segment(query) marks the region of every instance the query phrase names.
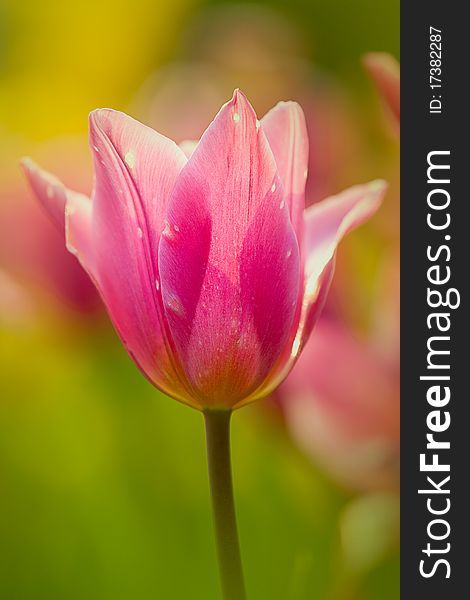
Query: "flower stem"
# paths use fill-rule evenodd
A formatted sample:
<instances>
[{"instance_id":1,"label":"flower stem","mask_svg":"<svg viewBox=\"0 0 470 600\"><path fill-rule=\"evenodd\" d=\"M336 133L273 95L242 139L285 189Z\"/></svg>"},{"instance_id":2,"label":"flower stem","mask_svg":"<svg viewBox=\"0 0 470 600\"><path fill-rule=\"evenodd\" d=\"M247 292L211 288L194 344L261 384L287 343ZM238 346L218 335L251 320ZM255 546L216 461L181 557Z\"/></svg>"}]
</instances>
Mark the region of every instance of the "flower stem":
<instances>
[{"instance_id":1,"label":"flower stem","mask_svg":"<svg viewBox=\"0 0 470 600\"><path fill-rule=\"evenodd\" d=\"M231 411L204 411L209 475L213 515L216 537L219 568L224 600L242 600L246 598L235 512L232 481L230 450L230 423Z\"/></svg>"}]
</instances>

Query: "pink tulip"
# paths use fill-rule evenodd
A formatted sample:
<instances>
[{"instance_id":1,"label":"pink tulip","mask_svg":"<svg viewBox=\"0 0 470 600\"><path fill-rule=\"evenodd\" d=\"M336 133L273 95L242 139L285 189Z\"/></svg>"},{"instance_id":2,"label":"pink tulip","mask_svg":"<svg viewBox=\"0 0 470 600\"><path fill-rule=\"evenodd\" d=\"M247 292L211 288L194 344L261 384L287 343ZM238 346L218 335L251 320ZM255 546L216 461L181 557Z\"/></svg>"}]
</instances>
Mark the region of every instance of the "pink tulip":
<instances>
[{"instance_id":1,"label":"pink tulip","mask_svg":"<svg viewBox=\"0 0 470 600\"><path fill-rule=\"evenodd\" d=\"M189 157L174 142L121 113L104 108L90 114L90 143L94 156L95 184L92 199L66 189L61 182L27 160L22 163L37 198L58 222L65 220L67 249L75 255L95 283L126 349L149 380L166 394L198 409L232 409L270 393L290 371L310 332L322 306L331 279L336 248L342 236L376 212L386 187L382 181L356 186L304 211L304 192L307 173L308 143L303 112L295 102L280 103L260 121L245 96L237 90L216 116Z\"/></svg>"}]
</instances>

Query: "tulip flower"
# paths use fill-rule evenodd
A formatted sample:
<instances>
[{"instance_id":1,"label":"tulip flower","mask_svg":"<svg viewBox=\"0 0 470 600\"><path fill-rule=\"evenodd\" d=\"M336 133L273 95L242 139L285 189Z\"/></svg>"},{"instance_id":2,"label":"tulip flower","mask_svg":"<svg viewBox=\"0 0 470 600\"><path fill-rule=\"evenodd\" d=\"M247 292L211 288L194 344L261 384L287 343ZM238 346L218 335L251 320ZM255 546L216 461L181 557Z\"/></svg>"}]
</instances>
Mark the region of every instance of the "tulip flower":
<instances>
[{"instance_id":1,"label":"tulip flower","mask_svg":"<svg viewBox=\"0 0 470 600\"><path fill-rule=\"evenodd\" d=\"M23 163L28 179L39 200L58 221L65 215L66 244L70 252L74 253L97 286L118 333L131 357L154 385L168 395L205 413L210 478L223 589L226 598L243 599L244 588L233 504L229 446L229 422L231 411L270 392L287 376L303 346L321 309L332 275L336 245L346 233L373 214L379 205L386 186L381 181L357 186L304 212L304 191L307 174L308 142L303 114L296 102L280 103L260 121L243 93L236 90L231 100L222 107L188 157L174 142L119 112L103 109L90 114L90 143L94 158L95 184L91 200L64 187L59 181L27 160Z\"/></svg>"}]
</instances>

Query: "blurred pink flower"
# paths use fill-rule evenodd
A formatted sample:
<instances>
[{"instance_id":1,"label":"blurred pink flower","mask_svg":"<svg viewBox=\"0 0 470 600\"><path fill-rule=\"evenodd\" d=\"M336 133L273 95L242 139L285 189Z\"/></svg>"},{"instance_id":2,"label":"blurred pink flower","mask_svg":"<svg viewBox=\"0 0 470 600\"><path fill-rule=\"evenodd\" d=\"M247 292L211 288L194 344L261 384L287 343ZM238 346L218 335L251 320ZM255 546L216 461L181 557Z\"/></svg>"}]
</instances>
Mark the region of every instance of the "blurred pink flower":
<instances>
[{"instance_id":1,"label":"blurred pink flower","mask_svg":"<svg viewBox=\"0 0 470 600\"><path fill-rule=\"evenodd\" d=\"M383 102L387 106L394 118L398 127L400 121L400 66L397 60L390 54L383 52L374 52L364 56L364 65L382 97Z\"/></svg>"},{"instance_id":2,"label":"blurred pink flower","mask_svg":"<svg viewBox=\"0 0 470 600\"><path fill-rule=\"evenodd\" d=\"M388 203L388 209L380 216L388 222L377 237L350 240L347 255L340 266L326 311L289 377L278 390L277 398L292 438L310 458L342 484L353 489L372 490L383 488L397 488L399 463L399 313L398 193L393 201ZM400 114L400 94L399 65L389 54L373 53L364 57L364 63L398 127ZM355 335L356 329L369 331L368 337ZM374 310L370 309L370 295L375 294ZM386 244L380 254L379 247L385 240ZM371 259L376 262L372 270Z\"/></svg>"},{"instance_id":3,"label":"blurred pink flower","mask_svg":"<svg viewBox=\"0 0 470 600\"><path fill-rule=\"evenodd\" d=\"M0 266L14 278L30 289L32 303L45 291L59 299L62 305L84 314L96 311L101 305L96 289L77 262L64 247L64 228L52 223L50 219L38 205L32 200L23 185L11 180L3 183L2 197L0 204ZM76 173L77 169L76 164L73 180L78 183Z\"/></svg>"},{"instance_id":4,"label":"blurred pink flower","mask_svg":"<svg viewBox=\"0 0 470 600\"><path fill-rule=\"evenodd\" d=\"M309 341L291 374L278 390L278 396L290 432L294 439L312 460L322 466L340 482L349 487L359 489L373 489L396 486L398 481L399 431L399 387L398 364L391 358L381 354L372 342L361 340L336 321L323 317L316 326L315 334Z\"/></svg>"},{"instance_id":5,"label":"blurred pink flower","mask_svg":"<svg viewBox=\"0 0 470 600\"><path fill-rule=\"evenodd\" d=\"M386 187L382 181L354 187L304 212L304 195L308 156L308 141L302 109L294 102L277 104L260 122L245 96L237 91L216 116L189 157L174 142L123 114L103 108L90 114L90 142L93 152L95 176L93 199L67 189L55 178L26 160L23 167L37 196L56 221L65 221L67 248L76 255L98 288L118 332L132 358L155 386L173 397L196 408L235 408L271 392L289 372L309 335L323 303L331 279L336 248L342 236L376 212Z\"/></svg>"}]
</instances>

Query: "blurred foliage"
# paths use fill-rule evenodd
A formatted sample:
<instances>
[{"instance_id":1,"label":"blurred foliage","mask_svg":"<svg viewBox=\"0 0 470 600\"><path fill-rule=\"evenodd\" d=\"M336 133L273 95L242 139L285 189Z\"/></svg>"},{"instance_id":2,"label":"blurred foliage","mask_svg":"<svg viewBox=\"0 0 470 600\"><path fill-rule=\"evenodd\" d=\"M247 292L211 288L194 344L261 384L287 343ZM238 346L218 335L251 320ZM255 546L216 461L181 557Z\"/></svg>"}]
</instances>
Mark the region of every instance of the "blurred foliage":
<instances>
[{"instance_id":1,"label":"blurred foliage","mask_svg":"<svg viewBox=\"0 0 470 600\"><path fill-rule=\"evenodd\" d=\"M0 597L8 600L215 599L220 597L207 482L202 417L161 395L140 376L107 323L95 314L91 321L62 308L54 298L24 310L15 291L0 303ZM23 186L17 166L18 156L35 152L40 142L56 135L86 134L88 111L98 106L127 107L149 74L169 61L186 56L188 34L223 2L143 0L66 3L55 0L0 1L0 196L7 196L6 179ZM250 597L257 600L391 600L399 597L395 499L386 495L355 497L340 488L306 459L287 437L281 424L259 404L239 411L233 419L233 461L240 534ZM360 65L361 54L374 49L398 53L399 0L385 2L334 0L267 0L256 5L271 8L294 27L301 40L305 59L335 74L350 87L369 154L365 171L373 176L392 174L398 151L383 132L380 110ZM373 290L378 242L377 233L366 232L362 242L351 240L344 255L360 264L359 284L350 288L350 303L363 313L358 287Z\"/></svg>"},{"instance_id":2,"label":"blurred foliage","mask_svg":"<svg viewBox=\"0 0 470 600\"><path fill-rule=\"evenodd\" d=\"M159 395L139 374L107 326L99 336L46 328L5 337L2 346L2 401L0 405L0 589L4 598L42 599L219 598L218 583L211 520L201 415ZM252 406L236 414L233 425L233 458L237 500L248 587L254 599L309 599L313 589L318 598L379 598L375 595L357 595L357 569L343 573L338 518L350 499L309 464L258 407ZM382 559L390 548L374 549L373 569L383 568ZM388 581L380 598L394 598ZM356 556L355 539L348 542L348 556ZM384 520L382 504L376 521ZM336 580L342 572L343 586ZM392 590L397 590L397 581L392 581Z\"/></svg>"}]
</instances>

